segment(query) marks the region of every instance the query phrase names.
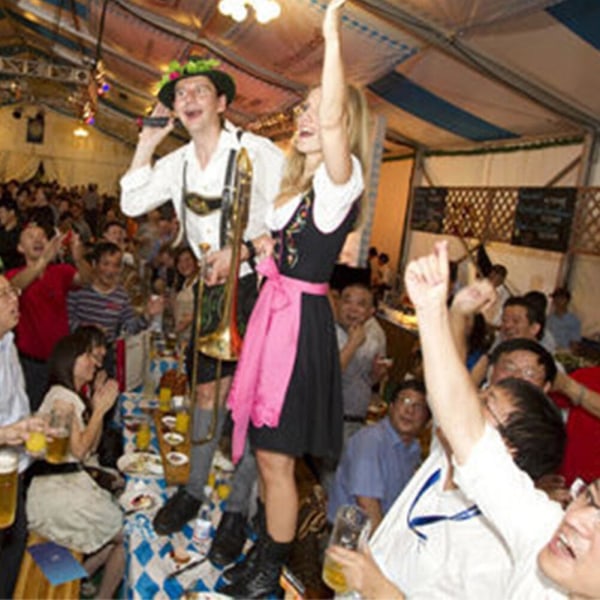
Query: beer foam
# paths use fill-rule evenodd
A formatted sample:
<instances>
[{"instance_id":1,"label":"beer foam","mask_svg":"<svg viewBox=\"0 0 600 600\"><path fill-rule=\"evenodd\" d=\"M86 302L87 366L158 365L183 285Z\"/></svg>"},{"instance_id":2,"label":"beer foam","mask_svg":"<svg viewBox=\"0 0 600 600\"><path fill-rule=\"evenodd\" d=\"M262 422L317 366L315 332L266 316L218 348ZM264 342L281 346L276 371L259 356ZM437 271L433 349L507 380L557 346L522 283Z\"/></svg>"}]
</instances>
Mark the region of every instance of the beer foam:
<instances>
[{"instance_id":1,"label":"beer foam","mask_svg":"<svg viewBox=\"0 0 600 600\"><path fill-rule=\"evenodd\" d=\"M0 452L0 474L6 474L15 471L18 465L18 458L16 454L11 452L12 453L4 452Z\"/></svg>"}]
</instances>

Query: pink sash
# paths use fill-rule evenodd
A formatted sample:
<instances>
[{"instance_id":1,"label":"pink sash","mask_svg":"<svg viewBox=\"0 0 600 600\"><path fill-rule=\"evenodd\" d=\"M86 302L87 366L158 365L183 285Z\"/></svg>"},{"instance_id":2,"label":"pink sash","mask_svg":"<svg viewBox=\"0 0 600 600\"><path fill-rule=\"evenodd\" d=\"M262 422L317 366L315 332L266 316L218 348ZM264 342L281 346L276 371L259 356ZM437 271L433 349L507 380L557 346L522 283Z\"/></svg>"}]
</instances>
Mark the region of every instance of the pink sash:
<instances>
[{"instance_id":1,"label":"pink sash","mask_svg":"<svg viewBox=\"0 0 600 600\"><path fill-rule=\"evenodd\" d=\"M258 264L257 271L267 278L249 320L240 357L229 394L227 403L232 412L234 427L232 446L232 456L235 463L243 454L249 422L258 427L264 426L277 427L295 362L300 324L302 292L313 295L326 295L329 287L327 283L312 283L280 275L274 259L270 257Z\"/></svg>"}]
</instances>

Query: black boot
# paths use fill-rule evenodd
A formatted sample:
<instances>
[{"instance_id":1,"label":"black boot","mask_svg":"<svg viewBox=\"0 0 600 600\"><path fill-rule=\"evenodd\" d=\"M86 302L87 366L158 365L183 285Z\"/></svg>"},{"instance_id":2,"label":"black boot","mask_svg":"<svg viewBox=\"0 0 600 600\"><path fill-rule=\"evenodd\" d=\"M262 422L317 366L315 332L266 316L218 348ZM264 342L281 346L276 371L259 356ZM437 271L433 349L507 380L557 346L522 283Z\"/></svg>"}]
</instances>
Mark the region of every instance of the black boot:
<instances>
[{"instance_id":1,"label":"black boot","mask_svg":"<svg viewBox=\"0 0 600 600\"><path fill-rule=\"evenodd\" d=\"M156 532L160 535L167 535L181 530L186 523L196 516L201 506L202 502L192 496L183 488L179 488L178 490L166 503L158 512L154 518L153 525Z\"/></svg>"},{"instance_id":2,"label":"black boot","mask_svg":"<svg viewBox=\"0 0 600 600\"><path fill-rule=\"evenodd\" d=\"M240 555L246 540L246 520L245 516L238 512L226 512L223 513L209 551L208 558L212 564L218 567L222 567L231 563Z\"/></svg>"},{"instance_id":3,"label":"black boot","mask_svg":"<svg viewBox=\"0 0 600 600\"><path fill-rule=\"evenodd\" d=\"M258 500L256 513L252 519L251 522L257 536L257 539L247 554L245 559L231 566L223 571L221 575L221 586L231 584L239 580L244 575L246 571L253 568L258 556L257 547L261 539L265 539L266 533L266 520L264 503Z\"/></svg>"},{"instance_id":4,"label":"black boot","mask_svg":"<svg viewBox=\"0 0 600 600\"><path fill-rule=\"evenodd\" d=\"M270 596L283 597L283 591L279 584L281 569L285 563L290 553L292 543L277 543L267 534L265 538L256 544L256 556L255 563L251 569L247 569L244 575L238 581L219 589L220 593L236 598L265 598Z\"/></svg>"}]
</instances>

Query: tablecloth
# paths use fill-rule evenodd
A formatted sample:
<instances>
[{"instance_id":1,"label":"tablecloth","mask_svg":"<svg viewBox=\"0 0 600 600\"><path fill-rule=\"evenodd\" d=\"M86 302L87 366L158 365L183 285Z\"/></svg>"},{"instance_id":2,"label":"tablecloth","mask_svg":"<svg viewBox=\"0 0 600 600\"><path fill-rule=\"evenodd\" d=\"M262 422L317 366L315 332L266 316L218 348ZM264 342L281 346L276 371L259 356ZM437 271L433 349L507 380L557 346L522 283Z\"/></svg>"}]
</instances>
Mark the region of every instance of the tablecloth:
<instances>
[{"instance_id":1,"label":"tablecloth","mask_svg":"<svg viewBox=\"0 0 600 600\"><path fill-rule=\"evenodd\" d=\"M210 539L199 543L193 540L193 521L186 525L181 533L168 536L158 536L152 526L152 520L160 505L148 511L139 511L125 517L125 535L127 555L126 574L127 598L148 600L156 598L178 599L187 590L202 592L211 592L219 580L221 570L216 568L207 560L201 565L176 577L168 577L173 568L169 555L175 545L184 545L187 550L204 556L209 551ZM147 490L160 496L163 502L176 491L174 487L168 487L162 477L151 478L126 475L126 488L124 494L135 492L140 493ZM220 484L228 485L230 476L229 469L213 468L215 479L214 488L210 496L210 500L203 505L212 523L211 539L214 533L222 512L224 501L220 499L216 491ZM142 413L157 406L157 399L145 397L141 394L124 393L120 398L121 418ZM135 433L124 427L124 437L125 453L135 450ZM158 442L153 423L151 449L158 454ZM215 465L229 465L223 456L216 454Z\"/></svg>"}]
</instances>

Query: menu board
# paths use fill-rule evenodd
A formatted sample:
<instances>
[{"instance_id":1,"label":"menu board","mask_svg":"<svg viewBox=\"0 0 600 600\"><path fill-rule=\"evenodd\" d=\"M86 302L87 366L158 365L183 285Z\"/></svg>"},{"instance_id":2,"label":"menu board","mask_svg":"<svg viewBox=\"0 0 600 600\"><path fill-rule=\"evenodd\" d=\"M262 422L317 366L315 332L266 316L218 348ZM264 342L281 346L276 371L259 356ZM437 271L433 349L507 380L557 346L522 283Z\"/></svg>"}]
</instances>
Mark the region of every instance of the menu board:
<instances>
[{"instance_id":1,"label":"menu board","mask_svg":"<svg viewBox=\"0 0 600 600\"><path fill-rule=\"evenodd\" d=\"M512 244L525 246L560 252L565 252L568 248L569 241L576 200L576 188L523 188L519 190L512 240Z\"/></svg>"},{"instance_id":2,"label":"menu board","mask_svg":"<svg viewBox=\"0 0 600 600\"><path fill-rule=\"evenodd\" d=\"M411 219L411 227L413 230L424 231L432 233L441 233L443 229L446 204L446 198L448 193L448 189L444 187L417 187L414 192Z\"/></svg>"}]
</instances>

